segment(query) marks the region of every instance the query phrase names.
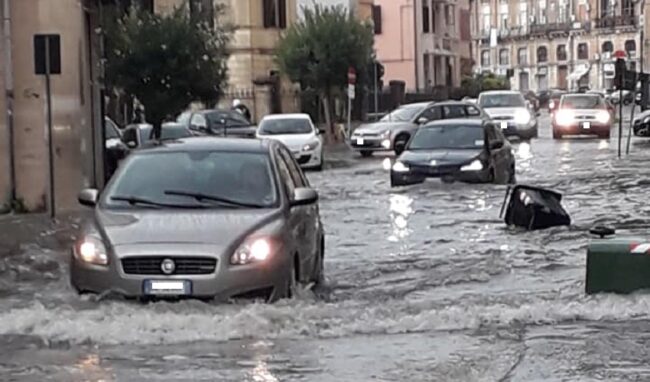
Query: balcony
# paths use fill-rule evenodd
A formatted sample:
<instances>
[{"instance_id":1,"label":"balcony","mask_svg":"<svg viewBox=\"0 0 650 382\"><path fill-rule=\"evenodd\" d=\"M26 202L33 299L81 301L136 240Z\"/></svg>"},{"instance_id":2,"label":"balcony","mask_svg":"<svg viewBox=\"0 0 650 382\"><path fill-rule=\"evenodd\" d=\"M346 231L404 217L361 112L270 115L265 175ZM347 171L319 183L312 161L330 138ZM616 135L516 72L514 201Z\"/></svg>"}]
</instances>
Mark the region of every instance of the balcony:
<instances>
[{"instance_id":1,"label":"balcony","mask_svg":"<svg viewBox=\"0 0 650 382\"><path fill-rule=\"evenodd\" d=\"M566 32L568 33L571 29L571 22L562 22L560 23L533 24L530 27L531 34L546 34L554 32Z\"/></svg>"},{"instance_id":2,"label":"balcony","mask_svg":"<svg viewBox=\"0 0 650 382\"><path fill-rule=\"evenodd\" d=\"M627 15L621 16L610 16L601 18L596 20L596 28L600 28L602 29L609 28L632 27L637 27L639 20L637 16Z\"/></svg>"}]
</instances>

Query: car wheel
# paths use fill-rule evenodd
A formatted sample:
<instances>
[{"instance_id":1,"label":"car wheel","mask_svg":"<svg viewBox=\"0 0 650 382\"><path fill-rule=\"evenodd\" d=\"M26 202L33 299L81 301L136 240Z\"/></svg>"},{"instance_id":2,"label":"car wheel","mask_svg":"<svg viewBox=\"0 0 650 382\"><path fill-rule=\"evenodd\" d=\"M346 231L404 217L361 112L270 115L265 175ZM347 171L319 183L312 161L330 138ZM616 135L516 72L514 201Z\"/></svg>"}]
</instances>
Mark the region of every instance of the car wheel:
<instances>
[{"instance_id":1,"label":"car wheel","mask_svg":"<svg viewBox=\"0 0 650 382\"><path fill-rule=\"evenodd\" d=\"M373 155L373 151L369 150L361 150L360 152L361 156L365 158L369 157Z\"/></svg>"},{"instance_id":2,"label":"car wheel","mask_svg":"<svg viewBox=\"0 0 650 382\"><path fill-rule=\"evenodd\" d=\"M394 144L394 151L396 155L400 155L405 149L406 144L407 144L410 137L408 134L404 133L398 135L395 139Z\"/></svg>"}]
</instances>

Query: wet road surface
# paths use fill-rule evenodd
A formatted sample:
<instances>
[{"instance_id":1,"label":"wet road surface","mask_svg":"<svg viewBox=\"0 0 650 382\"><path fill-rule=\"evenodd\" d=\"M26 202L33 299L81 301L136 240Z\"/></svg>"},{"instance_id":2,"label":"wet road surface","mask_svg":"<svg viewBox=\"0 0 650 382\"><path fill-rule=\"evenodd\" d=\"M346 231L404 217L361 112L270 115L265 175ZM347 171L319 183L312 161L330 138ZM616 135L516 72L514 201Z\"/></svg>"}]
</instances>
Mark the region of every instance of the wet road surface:
<instances>
[{"instance_id":1,"label":"wet road surface","mask_svg":"<svg viewBox=\"0 0 650 382\"><path fill-rule=\"evenodd\" d=\"M650 296L640 294L628 296L602 295L584 296L585 249L590 239L587 229L595 223L615 224L621 234L643 234L649 225L650 207L644 198L650 181L650 141L633 139L631 156L616 159L617 140L580 139L553 141L545 117L539 140L515 144L518 182L554 188L564 194L563 204L572 216L573 226L528 233L506 228L498 216L506 186L428 183L391 190L387 170L392 157L356 158L353 166L307 174L321 196L321 210L327 234L326 253L327 286L318 292L304 291L299 298L271 305L251 303L224 305L194 302L143 304L76 296L67 283L67 253L24 244L16 255L0 258L0 374L2 380L131 381L178 380L265 381L530 381L649 380Z\"/></svg>"}]
</instances>

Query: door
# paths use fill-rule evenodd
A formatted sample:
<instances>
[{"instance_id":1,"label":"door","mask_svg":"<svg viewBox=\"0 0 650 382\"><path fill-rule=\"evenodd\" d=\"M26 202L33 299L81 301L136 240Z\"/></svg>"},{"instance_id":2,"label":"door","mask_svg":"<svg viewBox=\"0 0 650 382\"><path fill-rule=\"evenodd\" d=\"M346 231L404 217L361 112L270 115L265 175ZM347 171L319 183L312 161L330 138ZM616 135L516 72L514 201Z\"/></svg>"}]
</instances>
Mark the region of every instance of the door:
<instances>
[{"instance_id":1,"label":"door","mask_svg":"<svg viewBox=\"0 0 650 382\"><path fill-rule=\"evenodd\" d=\"M519 87L520 91L528 91L530 86L529 83L529 73L527 72L520 72L519 77Z\"/></svg>"},{"instance_id":2,"label":"door","mask_svg":"<svg viewBox=\"0 0 650 382\"><path fill-rule=\"evenodd\" d=\"M487 124L486 127L487 147L494 174L494 181L498 183L504 183L508 181L510 170L508 160L508 154L509 146L505 139L505 137L497 130L493 124Z\"/></svg>"},{"instance_id":3,"label":"door","mask_svg":"<svg viewBox=\"0 0 650 382\"><path fill-rule=\"evenodd\" d=\"M302 243L300 256L301 264L301 270L306 270L308 273L302 272L300 274L312 275L318 265L318 259L320 244L319 230L320 224L319 218L318 203L312 203L314 204L293 208L301 210L299 214L301 219L299 223L301 227L297 241ZM295 188L310 188L309 183L292 154L284 147L280 147L278 151L282 159L287 166Z\"/></svg>"},{"instance_id":4,"label":"door","mask_svg":"<svg viewBox=\"0 0 650 382\"><path fill-rule=\"evenodd\" d=\"M559 66L558 69L558 80L557 87L560 89L567 90L568 85L567 78L568 74L568 70L567 66Z\"/></svg>"}]
</instances>

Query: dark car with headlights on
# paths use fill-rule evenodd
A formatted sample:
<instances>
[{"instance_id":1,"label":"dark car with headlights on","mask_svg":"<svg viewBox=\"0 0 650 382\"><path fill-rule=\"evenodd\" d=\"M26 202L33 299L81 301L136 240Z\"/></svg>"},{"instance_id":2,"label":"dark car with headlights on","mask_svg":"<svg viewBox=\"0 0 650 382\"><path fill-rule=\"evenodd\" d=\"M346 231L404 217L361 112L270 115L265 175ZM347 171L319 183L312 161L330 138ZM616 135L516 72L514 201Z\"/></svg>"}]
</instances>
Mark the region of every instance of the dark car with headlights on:
<instances>
[{"instance_id":1,"label":"dark car with headlights on","mask_svg":"<svg viewBox=\"0 0 650 382\"><path fill-rule=\"evenodd\" d=\"M403 105L381 118L378 122L362 125L353 132L350 139L351 147L365 157L369 156L376 151L394 151L397 156L401 153L409 140L420 126L435 120L460 118L477 119L487 119L488 117L481 108L470 102L445 101L443 102L430 102L416 103Z\"/></svg>"},{"instance_id":2,"label":"dark car with headlights on","mask_svg":"<svg viewBox=\"0 0 650 382\"><path fill-rule=\"evenodd\" d=\"M557 108L552 118L552 130L554 139L560 139L564 136L569 135L595 135L601 138L609 139L613 119L611 110L608 104L602 96L597 94L574 93L564 95L560 100Z\"/></svg>"},{"instance_id":3,"label":"dark car with headlights on","mask_svg":"<svg viewBox=\"0 0 650 382\"><path fill-rule=\"evenodd\" d=\"M448 120L446 121L437 121L420 128L408 144L405 151L397 158L391 169L390 177L391 187L422 183L428 178L440 178L446 182L456 180L471 183L515 183L515 160L510 144L499 128L494 123L480 120Z\"/></svg>"},{"instance_id":4,"label":"dark car with headlights on","mask_svg":"<svg viewBox=\"0 0 650 382\"><path fill-rule=\"evenodd\" d=\"M129 297L144 298L215 298L221 300L236 298L263 298L271 301L291 296L301 283L321 283L323 279L324 233L320 217L316 191L312 189L290 151L282 143L271 140L216 138L188 138L162 144L154 148L136 151L127 159L101 194L91 189L82 191L78 197L81 204L94 207L94 215L83 226L72 251L70 282L78 292L102 293L111 292Z\"/></svg>"}]
</instances>

